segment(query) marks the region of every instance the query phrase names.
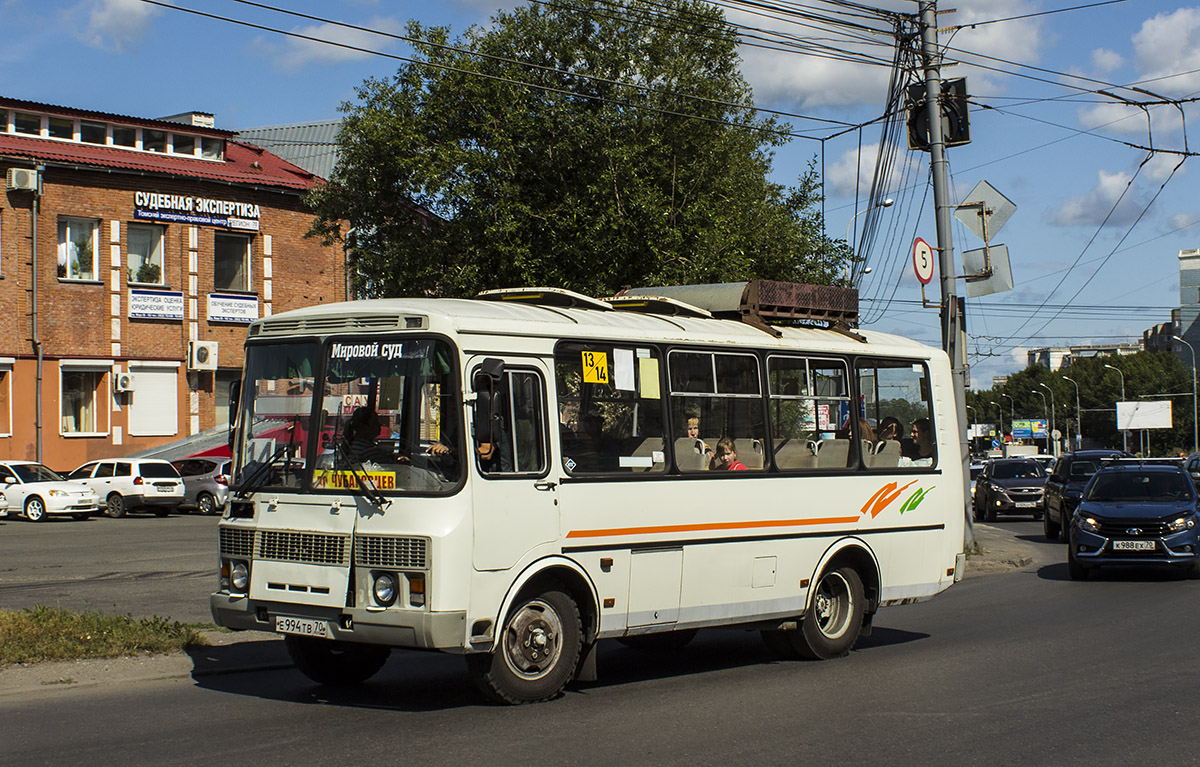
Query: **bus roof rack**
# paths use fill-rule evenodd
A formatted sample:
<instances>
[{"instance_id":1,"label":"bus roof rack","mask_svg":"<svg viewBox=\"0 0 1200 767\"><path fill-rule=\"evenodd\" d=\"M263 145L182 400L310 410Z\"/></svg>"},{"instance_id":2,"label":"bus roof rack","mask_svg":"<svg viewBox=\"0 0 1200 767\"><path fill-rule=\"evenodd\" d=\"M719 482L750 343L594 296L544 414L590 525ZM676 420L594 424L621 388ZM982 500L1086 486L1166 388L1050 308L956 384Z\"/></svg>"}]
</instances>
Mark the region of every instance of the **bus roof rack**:
<instances>
[{"instance_id":1,"label":"bus roof rack","mask_svg":"<svg viewBox=\"0 0 1200 767\"><path fill-rule=\"evenodd\" d=\"M534 287L530 288L506 288L483 291L476 295L475 299L508 302L523 303L562 308L579 308L609 311L614 308L608 303L582 294L559 288Z\"/></svg>"},{"instance_id":2,"label":"bus roof rack","mask_svg":"<svg viewBox=\"0 0 1200 767\"><path fill-rule=\"evenodd\" d=\"M836 329L858 338L857 334L847 332L858 322L858 290L851 288L756 279L751 281L703 285L632 288L620 292L617 297L667 298L707 311L716 318L737 319L777 336L780 332L767 323L772 320L819 324Z\"/></svg>"}]
</instances>

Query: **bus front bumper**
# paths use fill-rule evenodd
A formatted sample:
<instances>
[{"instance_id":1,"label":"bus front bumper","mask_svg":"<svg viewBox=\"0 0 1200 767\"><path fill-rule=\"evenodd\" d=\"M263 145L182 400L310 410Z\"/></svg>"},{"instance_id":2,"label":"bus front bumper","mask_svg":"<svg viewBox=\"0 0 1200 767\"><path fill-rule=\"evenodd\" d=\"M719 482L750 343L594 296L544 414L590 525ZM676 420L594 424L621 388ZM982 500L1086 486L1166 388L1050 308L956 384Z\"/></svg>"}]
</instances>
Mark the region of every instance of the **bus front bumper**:
<instances>
[{"instance_id":1,"label":"bus front bumper","mask_svg":"<svg viewBox=\"0 0 1200 767\"><path fill-rule=\"evenodd\" d=\"M401 647L463 652L466 639L466 611L432 612L423 610L346 608L337 609L254 600L247 597L218 592L210 596L211 613L217 625L234 630L251 630L277 632L277 618L294 618L317 627L324 637L335 640Z\"/></svg>"}]
</instances>

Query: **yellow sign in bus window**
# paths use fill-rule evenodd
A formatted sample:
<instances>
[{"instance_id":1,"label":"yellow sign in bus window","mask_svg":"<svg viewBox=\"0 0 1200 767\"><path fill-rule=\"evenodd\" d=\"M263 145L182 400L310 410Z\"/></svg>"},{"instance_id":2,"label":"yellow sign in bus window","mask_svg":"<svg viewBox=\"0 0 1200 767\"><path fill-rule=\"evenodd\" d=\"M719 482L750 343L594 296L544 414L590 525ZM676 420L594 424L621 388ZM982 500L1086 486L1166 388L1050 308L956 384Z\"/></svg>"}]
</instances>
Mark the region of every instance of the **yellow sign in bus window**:
<instances>
[{"instance_id":1,"label":"yellow sign in bus window","mask_svg":"<svg viewBox=\"0 0 1200 767\"><path fill-rule=\"evenodd\" d=\"M608 384L609 380L607 352L582 351L583 383Z\"/></svg>"}]
</instances>

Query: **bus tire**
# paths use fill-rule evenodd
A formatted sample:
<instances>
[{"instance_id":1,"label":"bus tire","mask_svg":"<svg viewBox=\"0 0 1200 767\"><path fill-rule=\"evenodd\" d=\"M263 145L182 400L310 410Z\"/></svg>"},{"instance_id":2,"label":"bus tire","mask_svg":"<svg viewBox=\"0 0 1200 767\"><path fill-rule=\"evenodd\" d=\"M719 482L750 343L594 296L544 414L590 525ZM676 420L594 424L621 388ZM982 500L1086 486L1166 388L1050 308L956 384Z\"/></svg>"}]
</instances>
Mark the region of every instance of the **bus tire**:
<instances>
[{"instance_id":1,"label":"bus tire","mask_svg":"<svg viewBox=\"0 0 1200 767\"><path fill-rule=\"evenodd\" d=\"M549 590L519 599L508 614L493 651L489 654L467 654L468 670L473 681L483 694L495 702L513 705L543 701L556 697L571 679L578 664L582 647L582 630L579 609L570 596L558 589Z\"/></svg>"},{"instance_id":2,"label":"bus tire","mask_svg":"<svg viewBox=\"0 0 1200 767\"><path fill-rule=\"evenodd\" d=\"M680 650L692 641L697 634L697 629L685 629L671 631L622 637L618 638L618 642L633 649L660 652Z\"/></svg>"},{"instance_id":3,"label":"bus tire","mask_svg":"<svg viewBox=\"0 0 1200 767\"><path fill-rule=\"evenodd\" d=\"M285 645L289 655L296 666L305 676L318 683L330 686L346 686L360 683L368 679L380 670L390 655L390 647L290 635L285 635Z\"/></svg>"},{"instance_id":4,"label":"bus tire","mask_svg":"<svg viewBox=\"0 0 1200 767\"><path fill-rule=\"evenodd\" d=\"M847 655L859 638L866 606L865 591L860 577L855 569L849 566L843 566L825 571L818 580L810 607L801 624L799 631L791 632L796 651L802 657L815 660L831 659Z\"/></svg>"}]
</instances>

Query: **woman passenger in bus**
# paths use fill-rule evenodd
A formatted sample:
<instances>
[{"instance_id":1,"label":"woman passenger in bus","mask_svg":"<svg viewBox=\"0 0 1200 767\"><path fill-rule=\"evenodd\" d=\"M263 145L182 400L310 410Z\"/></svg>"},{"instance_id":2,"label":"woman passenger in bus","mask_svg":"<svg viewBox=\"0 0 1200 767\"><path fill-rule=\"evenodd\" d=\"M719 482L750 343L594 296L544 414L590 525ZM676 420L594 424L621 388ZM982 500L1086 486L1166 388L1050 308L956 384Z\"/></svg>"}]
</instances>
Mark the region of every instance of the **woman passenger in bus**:
<instances>
[{"instance_id":1,"label":"woman passenger in bus","mask_svg":"<svg viewBox=\"0 0 1200 767\"><path fill-rule=\"evenodd\" d=\"M738 460L734 441L726 435L718 441L715 453L710 464L710 470L722 471L731 470L748 470L748 467Z\"/></svg>"},{"instance_id":2,"label":"woman passenger in bus","mask_svg":"<svg viewBox=\"0 0 1200 767\"><path fill-rule=\"evenodd\" d=\"M920 461L922 465L931 465L934 454L933 436L931 424L928 418L918 418L913 422L910 433L911 441L903 443L905 449L904 456L914 462Z\"/></svg>"}]
</instances>

